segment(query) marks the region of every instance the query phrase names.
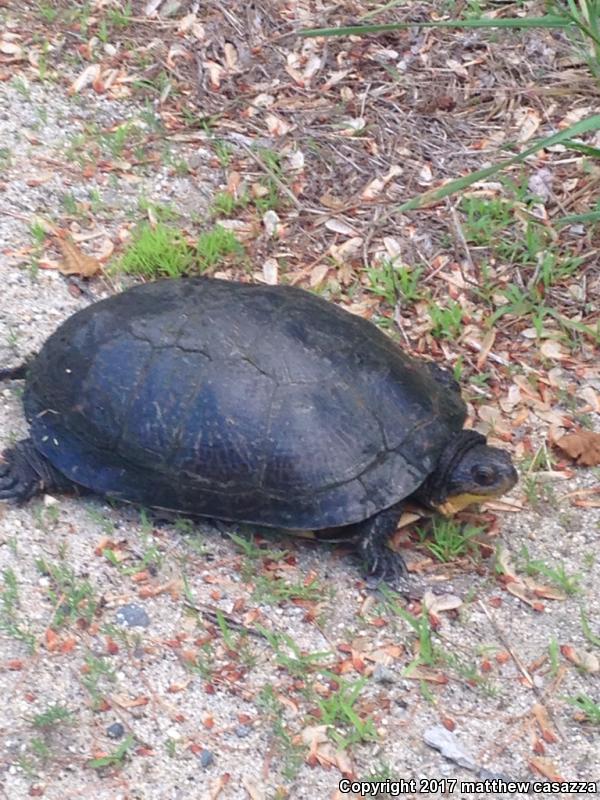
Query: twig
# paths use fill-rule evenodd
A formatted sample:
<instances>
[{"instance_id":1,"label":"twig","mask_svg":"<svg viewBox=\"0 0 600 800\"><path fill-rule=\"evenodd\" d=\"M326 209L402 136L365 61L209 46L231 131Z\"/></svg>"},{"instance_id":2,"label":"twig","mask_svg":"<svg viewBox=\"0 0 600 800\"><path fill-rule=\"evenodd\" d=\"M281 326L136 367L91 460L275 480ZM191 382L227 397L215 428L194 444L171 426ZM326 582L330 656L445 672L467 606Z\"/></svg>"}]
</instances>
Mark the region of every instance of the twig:
<instances>
[{"instance_id":1,"label":"twig","mask_svg":"<svg viewBox=\"0 0 600 800\"><path fill-rule=\"evenodd\" d=\"M481 600L478 600L478 604L497 634L506 650L507 650L521 673L527 680L535 691L536 689L533 678L517 654L509 643L507 638L497 622L492 616Z\"/></svg>"},{"instance_id":2,"label":"twig","mask_svg":"<svg viewBox=\"0 0 600 800\"><path fill-rule=\"evenodd\" d=\"M233 628L259 638L268 638L259 629L248 627L232 616L218 608L202 604L203 605L194 604L187 600L184 600L184 605L193 610L194 610L208 618L213 624L218 625L220 616Z\"/></svg>"},{"instance_id":3,"label":"twig","mask_svg":"<svg viewBox=\"0 0 600 800\"><path fill-rule=\"evenodd\" d=\"M242 147L247 153L276 184L280 190L287 196L296 207L298 209L303 209L301 204L293 193L279 178L264 162L261 158L254 153L252 151L246 144L240 143Z\"/></svg>"},{"instance_id":4,"label":"twig","mask_svg":"<svg viewBox=\"0 0 600 800\"><path fill-rule=\"evenodd\" d=\"M449 202L448 204L455 234L462 247L463 252L469 267L471 274L478 278L478 271L472 259L470 252L455 205ZM463 279L466 279L462 271L462 266L459 261L459 265Z\"/></svg>"},{"instance_id":5,"label":"twig","mask_svg":"<svg viewBox=\"0 0 600 800\"><path fill-rule=\"evenodd\" d=\"M519 670L529 683L539 701L543 706L544 693L536 686L532 676L510 644L507 638L497 622L493 617L482 601L478 599L478 604L492 626L507 652L510 654L514 662ZM564 734L557 721L553 716L550 709L544 706L554 725L564 739Z\"/></svg>"}]
</instances>

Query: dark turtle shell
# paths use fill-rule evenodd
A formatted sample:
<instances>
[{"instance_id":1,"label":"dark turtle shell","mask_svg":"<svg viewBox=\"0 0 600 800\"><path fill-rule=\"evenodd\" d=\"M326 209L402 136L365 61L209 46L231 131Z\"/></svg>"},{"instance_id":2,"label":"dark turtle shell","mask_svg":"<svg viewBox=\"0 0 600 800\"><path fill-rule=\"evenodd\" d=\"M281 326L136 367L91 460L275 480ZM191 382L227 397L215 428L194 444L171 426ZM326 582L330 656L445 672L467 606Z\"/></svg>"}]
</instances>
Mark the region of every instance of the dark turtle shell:
<instances>
[{"instance_id":1,"label":"dark turtle shell","mask_svg":"<svg viewBox=\"0 0 600 800\"><path fill-rule=\"evenodd\" d=\"M457 388L446 372L409 357L373 324L303 290L291 287L259 286L202 278L163 281L139 286L92 305L69 318L47 341L29 371L24 403L36 448L64 475L91 490L133 502L212 517L286 528L324 528L358 522L412 494L433 469L443 447L463 425L466 410Z\"/></svg>"}]
</instances>

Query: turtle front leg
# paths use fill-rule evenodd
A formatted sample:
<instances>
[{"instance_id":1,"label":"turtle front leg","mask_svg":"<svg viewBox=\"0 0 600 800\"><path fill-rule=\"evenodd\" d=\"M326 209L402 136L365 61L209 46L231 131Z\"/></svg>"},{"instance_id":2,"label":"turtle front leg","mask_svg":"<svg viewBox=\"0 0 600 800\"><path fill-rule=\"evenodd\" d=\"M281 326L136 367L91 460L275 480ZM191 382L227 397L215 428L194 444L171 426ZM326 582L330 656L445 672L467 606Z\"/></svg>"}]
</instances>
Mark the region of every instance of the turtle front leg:
<instances>
[{"instance_id":1,"label":"turtle front leg","mask_svg":"<svg viewBox=\"0 0 600 800\"><path fill-rule=\"evenodd\" d=\"M36 449L30 439L26 439L3 451L0 463L0 500L12 500L18 502L24 502L36 495L49 491L66 491L73 487L72 483L54 468Z\"/></svg>"},{"instance_id":2,"label":"turtle front leg","mask_svg":"<svg viewBox=\"0 0 600 800\"><path fill-rule=\"evenodd\" d=\"M399 503L353 526L357 537L357 549L362 559L366 572L370 575L377 577L393 586L402 583L406 584L408 574L404 560L400 554L390 549L386 543L395 532L402 513L403 504Z\"/></svg>"}]
</instances>

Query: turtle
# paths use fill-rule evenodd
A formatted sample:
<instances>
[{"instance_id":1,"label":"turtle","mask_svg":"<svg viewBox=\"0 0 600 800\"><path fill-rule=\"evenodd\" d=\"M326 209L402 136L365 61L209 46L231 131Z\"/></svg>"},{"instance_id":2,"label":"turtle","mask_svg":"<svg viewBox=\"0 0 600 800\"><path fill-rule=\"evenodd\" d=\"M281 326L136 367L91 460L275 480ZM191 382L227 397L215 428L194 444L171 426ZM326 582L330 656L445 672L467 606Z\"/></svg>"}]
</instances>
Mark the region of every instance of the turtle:
<instances>
[{"instance_id":1,"label":"turtle","mask_svg":"<svg viewBox=\"0 0 600 800\"><path fill-rule=\"evenodd\" d=\"M309 291L289 285L260 285L206 277L187 277L140 284L73 313L44 343L39 353L24 365L0 371L0 379L26 378L23 403L31 434L4 451L0 465L0 500L24 502L39 493L85 490L129 502L190 515L289 531L313 531L354 542L367 573L394 584L407 578L402 556L387 546L408 499L446 515L511 490L518 478L508 452L488 445L482 433L465 429L466 407L452 373L433 362L412 357L373 323Z\"/></svg>"}]
</instances>

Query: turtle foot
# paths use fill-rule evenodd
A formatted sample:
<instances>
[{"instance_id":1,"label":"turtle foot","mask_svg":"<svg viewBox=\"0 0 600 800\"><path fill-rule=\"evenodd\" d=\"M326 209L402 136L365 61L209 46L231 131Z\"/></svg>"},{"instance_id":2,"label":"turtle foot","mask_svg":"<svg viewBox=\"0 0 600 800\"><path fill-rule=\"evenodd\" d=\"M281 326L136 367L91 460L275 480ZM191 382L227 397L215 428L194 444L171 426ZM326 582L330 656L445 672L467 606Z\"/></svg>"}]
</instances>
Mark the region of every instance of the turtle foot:
<instances>
[{"instance_id":1,"label":"turtle foot","mask_svg":"<svg viewBox=\"0 0 600 800\"><path fill-rule=\"evenodd\" d=\"M402 503L387 509L360 523L356 526L357 538L357 548L367 575L384 582L393 587L402 586L406 587L408 583L408 574L404 560L400 554L387 546L388 541L395 531L402 512Z\"/></svg>"},{"instance_id":2,"label":"turtle foot","mask_svg":"<svg viewBox=\"0 0 600 800\"><path fill-rule=\"evenodd\" d=\"M0 461L0 500L13 500L17 502L24 502L41 491L41 479L25 458L22 452L22 448L20 443L2 452L2 461Z\"/></svg>"},{"instance_id":3,"label":"turtle foot","mask_svg":"<svg viewBox=\"0 0 600 800\"><path fill-rule=\"evenodd\" d=\"M17 366L10 368L0 368L0 381L19 380L26 378L28 370L31 365L31 360L28 360Z\"/></svg>"},{"instance_id":4,"label":"turtle foot","mask_svg":"<svg viewBox=\"0 0 600 800\"><path fill-rule=\"evenodd\" d=\"M34 496L45 491L56 489L62 490L66 488L67 480L60 476L44 457L39 454L30 439L26 439L3 451L0 462L0 501L9 500L19 503L25 502Z\"/></svg>"},{"instance_id":5,"label":"turtle foot","mask_svg":"<svg viewBox=\"0 0 600 800\"><path fill-rule=\"evenodd\" d=\"M408 574L405 562L400 554L392 550L384 544L380 547L373 547L370 542L363 540L360 544L360 550L363 562L367 575L394 586L401 584L406 584L408 579Z\"/></svg>"}]
</instances>

